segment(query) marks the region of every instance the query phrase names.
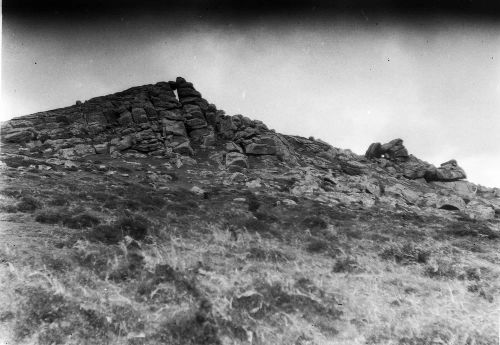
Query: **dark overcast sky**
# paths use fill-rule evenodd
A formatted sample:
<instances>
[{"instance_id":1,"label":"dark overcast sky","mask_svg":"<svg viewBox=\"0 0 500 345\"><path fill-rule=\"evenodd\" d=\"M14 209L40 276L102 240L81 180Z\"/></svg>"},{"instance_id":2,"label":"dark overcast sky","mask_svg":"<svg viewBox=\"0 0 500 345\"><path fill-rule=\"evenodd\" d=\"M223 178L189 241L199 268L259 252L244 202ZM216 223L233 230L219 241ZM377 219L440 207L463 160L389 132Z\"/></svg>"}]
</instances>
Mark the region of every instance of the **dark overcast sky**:
<instances>
[{"instance_id":1,"label":"dark overcast sky","mask_svg":"<svg viewBox=\"0 0 500 345\"><path fill-rule=\"evenodd\" d=\"M500 126L500 12L485 1L338 1L334 2L288 1L273 2L272 7L262 2L207 1L165 2L160 7L151 1L74 1L70 2L17 0L4 2L2 45L2 119L69 105L76 101L120 91L128 87L173 79L180 74L193 82L206 98L230 114L240 113L263 121L280 132L319 137L337 147L350 148L361 155L371 142L403 138L410 152L435 165L454 157L465 168L471 181L491 186L500 186L500 152L498 141Z\"/></svg>"}]
</instances>

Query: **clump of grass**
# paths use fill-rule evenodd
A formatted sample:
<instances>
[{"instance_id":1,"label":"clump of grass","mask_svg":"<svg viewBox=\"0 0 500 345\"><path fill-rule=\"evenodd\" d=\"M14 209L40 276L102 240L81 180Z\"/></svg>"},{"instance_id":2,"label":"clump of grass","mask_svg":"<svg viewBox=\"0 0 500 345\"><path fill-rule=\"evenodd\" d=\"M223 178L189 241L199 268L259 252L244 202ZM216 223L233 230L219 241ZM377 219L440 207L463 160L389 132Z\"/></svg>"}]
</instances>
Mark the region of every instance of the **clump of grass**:
<instances>
[{"instance_id":1,"label":"clump of grass","mask_svg":"<svg viewBox=\"0 0 500 345\"><path fill-rule=\"evenodd\" d=\"M81 229L91 227L96 225L100 223L100 219L93 215L86 212L85 212L72 216L66 214L62 221L63 225L64 225L70 228L77 229Z\"/></svg>"},{"instance_id":2,"label":"clump of grass","mask_svg":"<svg viewBox=\"0 0 500 345\"><path fill-rule=\"evenodd\" d=\"M136 240L144 240L150 233L150 222L144 216L136 214L130 214L121 217L111 224L104 224L96 226L87 236L90 241L97 242L101 242L107 244L116 244L123 240L126 235Z\"/></svg>"},{"instance_id":3,"label":"clump of grass","mask_svg":"<svg viewBox=\"0 0 500 345\"><path fill-rule=\"evenodd\" d=\"M310 216L303 219L302 223L306 228L313 229L326 229L328 225L325 220L324 221L321 217L315 216Z\"/></svg>"},{"instance_id":4,"label":"clump of grass","mask_svg":"<svg viewBox=\"0 0 500 345\"><path fill-rule=\"evenodd\" d=\"M133 214L119 218L113 226L121 231L123 235L127 235L131 237L136 240L144 240L147 235L149 235L149 227L150 227L148 219L143 216L136 214Z\"/></svg>"},{"instance_id":5,"label":"clump of grass","mask_svg":"<svg viewBox=\"0 0 500 345\"><path fill-rule=\"evenodd\" d=\"M16 206L14 205L2 205L0 208L3 211L7 213L16 213L18 210Z\"/></svg>"},{"instance_id":6,"label":"clump of grass","mask_svg":"<svg viewBox=\"0 0 500 345\"><path fill-rule=\"evenodd\" d=\"M24 167L28 167L31 165L36 165L40 163L37 160L29 158L25 156L14 156L10 157L6 157L1 160L8 166L12 168Z\"/></svg>"},{"instance_id":7,"label":"clump of grass","mask_svg":"<svg viewBox=\"0 0 500 345\"><path fill-rule=\"evenodd\" d=\"M158 334L158 339L164 343L175 345L195 345L199 344L214 345L222 345L219 334L219 328L212 312L212 304L206 299L202 299L197 309L186 313L175 320L170 320L162 325L163 331Z\"/></svg>"},{"instance_id":8,"label":"clump of grass","mask_svg":"<svg viewBox=\"0 0 500 345\"><path fill-rule=\"evenodd\" d=\"M34 220L43 224L61 224L67 227L74 229L81 229L90 227L95 226L100 223L100 219L94 215L85 211L81 208L76 209L71 211L67 209L63 208L55 208L51 209L44 209L38 212Z\"/></svg>"},{"instance_id":9,"label":"clump of grass","mask_svg":"<svg viewBox=\"0 0 500 345\"><path fill-rule=\"evenodd\" d=\"M252 218L243 222L243 226L250 232L255 232L268 237L270 236L272 237L281 238L281 234L270 225L269 222L253 218Z\"/></svg>"},{"instance_id":10,"label":"clump of grass","mask_svg":"<svg viewBox=\"0 0 500 345\"><path fill-rule=\"evenodd\" d=\"M63 219L67 216L64 210L52 209L45 209L40 211L39 211L37 215L35 217L35 221L36 221L43 224L56 224L62 222Z\"/></svg>"},{"instance_id":11,"label":"clump of grass","mask_svg":"<svg viewBox=\"0 0 500 345\"><path fill-rule=\"evenodd\" d=\"M58 256L54 254L49 253L42 255L42 261L45 267L53 271L60 272L65 272L69 270L72 266L72 261L70 260L65 256Z\"/></svg>"},{"instance_id":12,"label":"clump of grass","mask_svg":"<svg viewBox=\"0 0 500 345\"><path fill-rule=\"evenodd\" d=\"M314 238L309 241L309 242L306 248L308 252L315 253L319 253L327 251L329 249L329 245L326 241L315 238Z\"/></svg>"},{"instance_id":13,"label":"clump of grass","mask_svg":"<svg viewBox=\"0 0 500 345\"><path fill-rule=\"evenodd\" d=\"M8 187L0 191L0 194L5 195L5 196L18 199L23 196L23 191L19 189L10 187Z\"/></svg>"},{"instance_id":14,"label":"clump of grass","mask_svg":"<svg viewBox=\"0 0 500 345\"><path fill-rule=\"evenodd\" d=\"M492 240L500 238L500 231L493 230L485 224L481 222L455 222L455 223L448 225L444 232L445 235L450 236L465 237L463 236L478 237L485 237Z\"/></svg>"},{"instance_id":15,"label":"clump of grass","mask_svg":"<svg viewBox=\"0 0 500 345\"><path fill-rule=\"evenodd\" d=\"M20 201L16 206L17 210L21 212L32 212L41 207L41 203L38 200L31 196L23 196Z\"/></svg>"},{"instance_id":16,"label":"clump of grass","mask_svg":"<svg viewBox=\"0 0 500 345\"><path fill-rule=\"evenodd\" d=\"M336 261L333 268L333 272L338 273L344 272L349 273L360 271L360 267L358 262L355 257L350 256L346 256L336 260Z\"/></svg>"},{"instance_id":17,"label":"clump of grass","mask_svg":"<svg viewBox=\"0 0 500 345\"><path fill-rule=\"evenodd\" d=\"M124 239L123 233L120 229L115 226L106 224L103 224L96 227L88 234L87 238L91 241L96 241L101 242L107 244L117 244Z\"/></svg>"},{"instance_id":18,"label":"clump of grass","mask_svg":"<svg viewBox=\"0 0 500 345\"><path fill-rule=\"evenodd\" d=\"M329 332L338 332L329 327L332 321L339 319L343 313L332 305L324 301L320 302L316 299L304 294L298 294L288 290L278 281L273 283L260 283L256 284L255 289L233 297L231 307L237 310L244 310L256 319L265 320L271 315L282 312L290 314L293 313L299 313L309 321L315 323L320 329L327 328Z\"/></svg>"},{"instance_id":19,"label":"clump of grass","mask_svg":"<svg viewBox=\"0 0 500 345\"><path fill-rule=\"evenodd\" d=\"M462 266L458 263L450 258L446 257L442 257L432 260L426 265L425 270L425 274L431 278L446 279L463 279L466 277L466 273Z\"/></svg>"},{"instance_id":20,"label":"clump of grass","mask_svg":"<svg viewBox=\"0 0 500 345\"><path fill-rule=\"evenodd\" d=\"M73 245L71 255L72 259L81 266L97 273L101 278L105 278L112 268L113 264L119 260L123 261L123 251L117 246L107 246L97 243L93 243L79 238Z\"/></svg>"},{"instance_id":21,"label":"clump of grass","mask_svg":"<svg viewBox=\"0 0 500 345\"><path fill-rule=\"evenodd\" d=\"M69 204L69 201L67 196L63 195L56 195L54 198L49 201L49 204L55 206L65 206Z\"/></svg>"},{"instance_id":22,"label":"clump of grass","mask_svg":"<svg viewBox=\"0 0 500 345\"><path fill-rule=\"evenodd\" d=\"M22 339L30 335L42 324L50 324L56 321L61 320L68 314L71 308L68 303L62 295L55 294L40 287L27 287L23 292L26 297L22 310L23 311L21 317L17 319L15 330L16 336L18 339Z\"/></svg>"},{"instance_id":23,"label":"clump of grass","mask_svg":"<svg viewBox=\"0 0 500 345\"><path fill-rule=\"evenodd\" d=\"M256 247L251 247L246 257L252 259L262 261L269 261L277 263L290 261L294 259L294 257L283 252L277 249Z\"/></svg>"},{"instance_id":24,"label":"clump of grass","mask_svg":"<svg viewBox=\"0 0 500 345\"><path fill-rule=\"evenodd\" d=\"M132 331L142 331L145 323L141 320L139 312L129 305L107 305L105 314L86 305L82 305L77 298L69 297L63 294L37 286L24 286L17 291L22 298L16 318L15 329L16 340L21 341L33 335L37 344L44 345L78 343L93 345L109 343L113 339Z\"/></svg>"},{"instance_id":25,"label":"clump of grass","mask_svg":"<svg viewBox=\"0 0 500 345\"><path fill-rule=\"evenodd\" d=\"M246 198L248 203L248 210L253 213L254 212L255 212L261 207L261 203L257 197L253 192L249 191L248 191L244 194L246 194Z\"/></svg>"},{"instance_id":26,"label":"clump of grass","mask_svg":"<svg viewBox=\"0 0 500 345\"><path fill-rule=\"evenodd\" d=\"M473 283L467 287L467 291L476 294L480 297L491 303L493 303L495 299L494 294L491 288L487 284L479 282L475 282Z\"/></svg>"},{"instance_id":27,"label":"clump of grass","mask_svg":"<svg viewBox=\"0 0 500 345\"><path fill-rule=\"evenodd\" d=\"M171 266L167 264L161 264L156 266L153 274L147 272L138 285L137 290L137 295L144 300L153 300L158 303L169 302L177 298L175 296L187 294L195 298L199 297L201 293L195 283L195 281L184 272L175 269ZM157 289L160 284L164 287L168 286L172 287L173 292L169 293L166 289Z\"/></svg>"},{"instance_id":28,"label":"clump of grass","mask_svg":"<svg viewBox=\"0 0 500 345\"><path fill-rule=\"evenodd\" d=\"M403 244L399 243L389 243L382 251L379 255L382 258L386 260L394 260L396 263L404 265L412 263L427 263L431 256L431 252L429 249L421 247L416 245L412 242L407 242Z\"/></svg>"}]
</instances>

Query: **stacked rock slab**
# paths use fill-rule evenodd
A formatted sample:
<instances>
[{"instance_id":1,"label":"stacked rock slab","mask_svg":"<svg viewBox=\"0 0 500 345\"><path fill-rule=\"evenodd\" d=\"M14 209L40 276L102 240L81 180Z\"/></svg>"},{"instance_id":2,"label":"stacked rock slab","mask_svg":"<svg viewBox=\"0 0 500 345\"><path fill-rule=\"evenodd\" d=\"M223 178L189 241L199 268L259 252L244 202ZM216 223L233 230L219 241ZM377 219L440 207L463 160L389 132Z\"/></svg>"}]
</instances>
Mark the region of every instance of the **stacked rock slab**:
<instances>
[{"instance_id":1,"label":"stacked rock slab","mask_svg":"<svg viewBox=\"0 0 500 345\"><path fill-rule=\"evenodd\" d=\"M190 139L195 142L207 146L213 145L215 137L214 128L214 123L215 118L213 115L216 111L215 106L209 104L195 88L192 83L188 82L183 77L178 77L175 82L170 82L171 87L176 90L179 100L182 105L185 126ZM207 120L207 113L211 113L208 117L212 118L212 123L209 124Z\"/></svg>"},{"instance_id":2,"label":"stacked rock slab","mask_svg":"<svg viewBox=\"0 0 500 345\"><path fill-rule=\"evenodd\" d=\"M407 149L404 147L402 139L395 139L385 144L375 143L371 144L365 154L366 159L376 160L382 158L386 159L395 163L405 177L409 179L418 179L423 178L428 182L433 181L450 182L467 178L465 172L457 163L454 159L441 164L438 169L433 165L419 159L412 155L409 155Z\"/></svg>"},{"instance_id":3,"label":"stacked rock slab","mask_svg":"<svg viewBox=\"0 0 500 345\"><path fill-rule=\"evenodd\" d=\"M381 143L372 143L365 154L365 157L369 159L379 158L383 157L393 161L399 162L403 162L407 160L409 156L407 150L403 144L403 140L398 138L391 141L382 145Z\"/></svg>"},{"instance_id":4,"label":"stacked rock slab","mask_svg":"<svg viewBox=\"0 0 500 345\"><path fill-rule=\"evenodd\" d=\"M228 167L233 166L244 168L248 166L247 156L275 156L286 162L295 163L296 159L286 138L268 129L261 121L253 120L241 115L229 116L204 99L191 83L178 76L175 81L164 82L136 87L110 95L95 98L64 108L34 114L10 120L1 127L2 142L19 144L30 152L42 153L47 158L60 158L72 160L95 154L109 154L116 159L125 154L140 157L147 155L171 157L176 154L185 155L195 155L195 148L214 147L218 143L229 144L227 152L239 152L239 156L232 154L225 161Z\"/></svg>"}]
</instances>

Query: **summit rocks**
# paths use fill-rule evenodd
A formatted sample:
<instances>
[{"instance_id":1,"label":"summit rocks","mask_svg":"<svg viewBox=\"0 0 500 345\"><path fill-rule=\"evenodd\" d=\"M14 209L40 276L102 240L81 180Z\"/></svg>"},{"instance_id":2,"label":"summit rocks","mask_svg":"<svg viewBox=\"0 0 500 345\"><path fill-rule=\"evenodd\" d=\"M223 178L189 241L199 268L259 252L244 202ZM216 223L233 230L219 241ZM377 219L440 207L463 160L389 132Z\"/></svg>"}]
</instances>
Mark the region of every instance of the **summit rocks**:
<instances>
[{"instance_id":1,"label":"summit rocks","mask_svg":"<svg viewBox=\"0 0 500 345\"><path fill-rule=\"evenodd\" d=\"M115 158L129 154L141 154L170 157L174 154L185 155L194 155L201 149L215 146L219 143L231 145L228 152L241 149L241 153L244 157L235 161L231 156L226 160L230 166L237 162L239 166L246 166L246 155L259 155L274 156L281 160L292 164L296 163L286 138L271 131L260 121L250 119L241 115L229 116L203 98L201 93L194 88L193 84L178 76L175 81L164 82L136 87L110 95L94 98L68 107L30 115L8 121L2 127L2 142L9 144L18 144L33 152L43 151L47 158L53 157L73 160L95 155L110 154Z\"/></svg>"}]
</instances>

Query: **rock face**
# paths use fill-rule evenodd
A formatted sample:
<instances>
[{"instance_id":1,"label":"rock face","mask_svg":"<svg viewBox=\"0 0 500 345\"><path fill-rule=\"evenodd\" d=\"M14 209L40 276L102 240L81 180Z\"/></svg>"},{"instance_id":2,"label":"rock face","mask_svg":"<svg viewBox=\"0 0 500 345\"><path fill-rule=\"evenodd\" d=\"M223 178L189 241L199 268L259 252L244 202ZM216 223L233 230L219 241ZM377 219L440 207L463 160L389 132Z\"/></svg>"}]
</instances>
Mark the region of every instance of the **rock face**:
<instances>
[{"instance_id":1,"label":"rock face","mask_svg":"<svg viewBox=\"0 0 500 345\"><path fill-rule=\"evenodd\" d=\"M297 164L286 138L271 131L260 121L250 119L241 115L229 116L204 99L191 83L179 76L175 81L164 82L136 87L110 95L94 98L84 102L78 102L73 106L30 115L8 121L1 128L2 142L23 145L30 151L43 149L48 158L81 159L86 156L108 154L115 158L122 156L143 154L152 156L195 155L198 150L213 146L220 142L225 143L228 152L239 152L242 156L233 161L234 155L228 155L229 159L228 166L248 166L246 155L263 156L274 156L291 164Z\"/></svg>"}]
</instances>

